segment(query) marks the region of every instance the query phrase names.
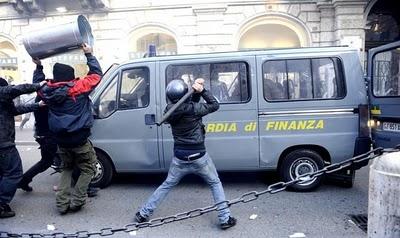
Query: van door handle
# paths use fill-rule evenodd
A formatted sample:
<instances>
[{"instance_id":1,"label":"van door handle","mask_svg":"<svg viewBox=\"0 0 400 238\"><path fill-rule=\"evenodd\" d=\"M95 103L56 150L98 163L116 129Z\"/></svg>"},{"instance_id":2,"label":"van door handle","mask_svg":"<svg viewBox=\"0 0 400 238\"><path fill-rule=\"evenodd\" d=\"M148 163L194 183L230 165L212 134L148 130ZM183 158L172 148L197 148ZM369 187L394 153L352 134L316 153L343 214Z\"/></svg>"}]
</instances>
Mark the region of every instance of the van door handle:
<instances>
[{"instance_id":1,"label":"van door handle","mask_svg":"<svg viewBox=\"0 0 400 238\"><path fill-rule=\"evenodd\" d=\"M153 125L157 124L155 122L155 114L145 114L145 125Z\"/></svg>"}]
</instances>

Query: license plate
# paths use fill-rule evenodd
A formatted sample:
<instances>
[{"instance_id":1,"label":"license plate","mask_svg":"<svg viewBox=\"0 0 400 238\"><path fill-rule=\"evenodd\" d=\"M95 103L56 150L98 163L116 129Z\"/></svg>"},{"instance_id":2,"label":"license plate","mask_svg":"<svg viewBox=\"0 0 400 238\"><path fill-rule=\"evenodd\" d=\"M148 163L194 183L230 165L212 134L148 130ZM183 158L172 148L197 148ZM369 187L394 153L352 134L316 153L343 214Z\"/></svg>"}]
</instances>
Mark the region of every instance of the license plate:
<instances>
[{"instance_id":1,"label":"license plate","mask_svg":"<svg viewBox=\"0 0 400 238\"><path fill-rule=\"evenodd\" d=\"M388 131L400 132L400 123L399 123L383 122L383 130Z\"/></svg>"}]
</instances>

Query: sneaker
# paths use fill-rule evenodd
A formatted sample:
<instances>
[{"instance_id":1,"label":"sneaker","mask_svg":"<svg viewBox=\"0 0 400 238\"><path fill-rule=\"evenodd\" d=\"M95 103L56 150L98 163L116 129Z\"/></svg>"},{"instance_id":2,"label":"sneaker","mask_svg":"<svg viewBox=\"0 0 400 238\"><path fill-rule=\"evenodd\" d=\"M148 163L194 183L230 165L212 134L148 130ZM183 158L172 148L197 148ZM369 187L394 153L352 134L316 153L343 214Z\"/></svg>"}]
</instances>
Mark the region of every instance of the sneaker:
<instances>
[{"instance_id":1,"label":"sneaker","mask_svg":"<svg viewBox=\"0 0 400 238\"><path fill-rule=\"evenodd\" d=\"M0 204L0 218L8 218L13 217L15 216L15 212L13 211L12 210L8 204Z\"/></svg>"},{"instance_id":2,"label":"sneaker","mask_svg":"<svg viewBox=\"0 0 400 238\"><path fill-rule=\"evenodd\" d=\"M51 165L51 168L55 170L54 174L55 173L61 173L62 171L62 167L58 165Z\"/></svg>"},{"instance_id":3,"label":"sneaker","mask_svg":"<svg viewBox=\"0 0 400 238\"><path fill-rule=\"evenodd\" d=\"M223 230L227 229L236 225L237 221L235 218L230 216L227 222L220 224L221 229L223 229Z\"/></svg>"},{"instance_id":4,"label":"sneaker","mask_svg":"<svg viewBox=\"0 0 400 238\"><path fill-rule=\"evenodd\" d=\"M67 209L63 210L58 210L58 211L60 215L66 215L69 211L69 206Z\"/></svg>"},{"instance_id":5,"label":"sneaker","mask_svg":"<svg viewBox=\"0 0 400 238\"><path fill-rule=\"evenodd\" d=\"M96 197L99 189L94 187L89 187L87 191L88 198L89 197Z\"/></svg>"},{"instance_id":6,"label":"sneaker","mask_svg":"<svg viewBox=\"0 0 400 238\"><path fill-rule=\"evenodd\" d=\"M81 205L76 206L72 205L69 207L69 211L73 212L77 212L81 210L83 206L83 204Z\"/></svg>"},{"instance_id":7,"label":"sneaker","mask_svg":"<svg viewBox=\"0 0 400 238\"><path fill-rule=\"evenodd\" d=\"M21 183L23 184L19 184L18 187L19 188L26 192L32 192L33 190L33 188L27 184L25 183Z\"/></svg>"},{"instance_id":8,"label":"sneaker","mask_svg":"<svg viewBox=\"0 0 400 238\"><path fill-rule=\"evenodd\" d=\"M147 222L148 220L148 218L144 217L139 213L141 212L137 212L135 215L135 220L139 223Z\"/></svg>"}]
</instances>

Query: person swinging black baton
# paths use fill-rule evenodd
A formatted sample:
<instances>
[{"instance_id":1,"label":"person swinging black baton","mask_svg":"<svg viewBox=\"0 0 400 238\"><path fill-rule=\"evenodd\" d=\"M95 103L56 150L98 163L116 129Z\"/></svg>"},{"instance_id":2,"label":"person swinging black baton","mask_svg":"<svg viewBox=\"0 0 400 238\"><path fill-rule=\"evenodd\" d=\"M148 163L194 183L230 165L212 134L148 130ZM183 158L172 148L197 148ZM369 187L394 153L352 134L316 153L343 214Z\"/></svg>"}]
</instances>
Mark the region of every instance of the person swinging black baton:
<instances>
[{"instance_id":1,"label":"person swinging black baton","mask_svg":"<svg viewBox=\"0 0 400 238\"><path fill-rule=\"evenodd\" d=\"M231 214L227 204L223 204L226 200L222 184L220 180L214 164L206 150L205 141L206 130L202 120L203 117L218 110L219 106L218 102L211 92L204 88L204 79L198 78L190 88L183 80L178 79L170 81L166 88L166 96L171 103L166 106L166 112L161 120L157 125L161 125L165 120L170 124L174 141L174 156L170 165L167 178L149 198L145 204L135 213L135 220L140 223L148 221L154 212L161 204L171 189L178 184L183 177L188 174L195 174L203 178L209 186L218 209L218 215L219 225L221 229L227 229L236 225L237 221ZM202 97L204 102L199 103Z\"/></svg>"}]
</instances>

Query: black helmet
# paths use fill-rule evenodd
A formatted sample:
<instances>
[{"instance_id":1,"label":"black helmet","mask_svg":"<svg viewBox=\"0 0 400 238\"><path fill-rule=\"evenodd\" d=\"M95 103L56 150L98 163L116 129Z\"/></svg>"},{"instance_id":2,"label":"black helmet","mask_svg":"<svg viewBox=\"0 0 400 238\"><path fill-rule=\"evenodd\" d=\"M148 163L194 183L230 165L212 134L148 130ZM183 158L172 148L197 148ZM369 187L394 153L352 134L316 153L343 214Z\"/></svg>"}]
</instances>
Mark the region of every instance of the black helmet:
<instances>
[{"instance_id":1,"label":"black helmet","mask_svg":"<svg viewBox=\"0 0 400 238\"><path fill-rule=\"evenodd\" d=\"M175 79L168 83L167 87L166 88L166 95L169 100L173 103L175 103L185 95L188 91L188 87L186 83L183 80L179 79Z\"/></svg>"}]
</instances>

